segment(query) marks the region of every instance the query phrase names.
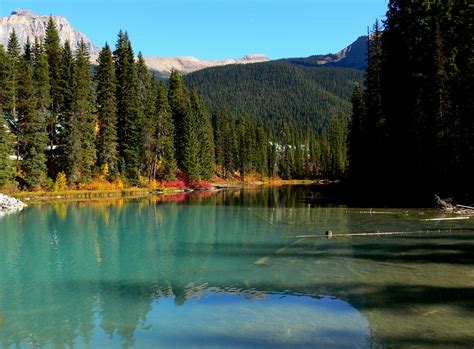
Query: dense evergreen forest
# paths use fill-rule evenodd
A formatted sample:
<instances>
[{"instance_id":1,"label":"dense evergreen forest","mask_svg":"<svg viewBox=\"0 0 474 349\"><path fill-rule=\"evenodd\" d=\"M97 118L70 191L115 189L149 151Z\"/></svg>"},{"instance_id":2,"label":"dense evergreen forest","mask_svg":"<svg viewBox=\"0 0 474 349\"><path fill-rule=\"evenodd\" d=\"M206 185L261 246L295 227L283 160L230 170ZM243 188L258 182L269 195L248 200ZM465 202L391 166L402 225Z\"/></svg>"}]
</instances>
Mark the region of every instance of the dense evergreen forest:
<instances>
[{"instance_id":1,"label":"dense evergreen forest","mask_svg":"<svg viewBox=\"0 0 474 349\"><path fill-rule=\"evenodd\" d=\"M272 123L236 112L230 112L232 106L224 104L210 112L195 88L188 90L183 79L177 72L173 72L167 84L157 81L149 72L141 55L135 56L130 40L126 32L120 32L114 51L106 44L101 51L96 67L92 69L86 45L81 41L73 53L69 42L61 46L55 22L50 18L44 40L29 41L20 49L15 32L11 34L7 49L0 46L0 110L2 117L0 131L0 186L33 190L75 188L94 180L125 182L130 185L148 185L155 181L172 181L177 177L192 183L213 179L217 176L235 179L281 177L285 179L327 176L339 177L344 174L347 161L346 154L347 118L337 106L344 105L343 110L349 109L343 99L327 93L326 108L333 103L323 131L318 129L309 116L319 107L306 105L304 119L297 124L278 118Z\"/></svg>"},{"instance_id":2,"label":"dense evergreen forest","mask_svg":"<svg viewBox=\"0 0 474 349\"><path fill-rule=\"evenodd\" d=\"M196 87L212 114L226 107L235 114L243 112L257 120L261 119L276 124L283 122L288 122L301 127L305 127L307 120L311 121L318 133L329 132L329 121L335 115L342 113L346 115L350 114L350 100L353 88L363 82L364 72L356 69L349 69L325 67L304 67L284 61L273 61L264 63L241 65L232 65L210 68L192 73L185 76L185 81L191 86Z\"/></svg>"},{"instance_id":3,"label":"dense evergreen forest","mask_svg":"<svg viewBox=\"0 0 474 349\"><path fill-rule=\"evenodd\" d=\"M388 200L406 202L415 197L430 199L434 193L468 199L473 197L474 129L473 125L474 107L474 7L471 1L465 0L427 1L423 0L411 1L390 0L386 19L382 24L376 23L371 33L368 51L368 68L364 88L355 90L352 97L353 113L350 131L350 178L358 194L364 193L365 197L383 197Z\"/></svg>"}]
</instances>

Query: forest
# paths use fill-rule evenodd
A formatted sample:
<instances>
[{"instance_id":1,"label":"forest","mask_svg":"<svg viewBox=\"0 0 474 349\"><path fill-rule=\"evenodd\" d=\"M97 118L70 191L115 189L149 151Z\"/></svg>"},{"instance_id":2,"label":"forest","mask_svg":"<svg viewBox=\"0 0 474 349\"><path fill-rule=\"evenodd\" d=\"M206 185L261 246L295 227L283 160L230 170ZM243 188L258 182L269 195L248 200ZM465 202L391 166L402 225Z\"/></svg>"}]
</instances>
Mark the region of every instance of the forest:
<instances>
[{"instance_id":1,"label":"forest","mask_svg":"<svg viewBox=\"0 0 474 349\"><path fill-rule=\"evenodd\" d=\"M263 63L239 65L230 65L205 69L186 75L184 78L188 85L196 87L209 109L211 113L226 108L235 113L243 112L255 119L262 119L271 123L277 124L283 121L288 122L303 128L309 118L318 133L328 131L329 121L333 116L342 113L349 117L351 110L350 100L353 88L363 82L364 74L362 70L332 67L304 67L288 61L272 61Z\"/></svg>"},{"instance_id":2,"label":"forest","mask_svg":"<svg viewBox=\"0 0 474 349\"><path fill-rule=\"evenodd\" d=\"M390 0L386 18L381 25L377 20L371 32L368 49L368 67L364 87L354 89L352 100L353 110L349 136L349 180L356 196L363 194L366 198L405 203L417 197L427 201L432 199L434 194L457 198L469 202L473 197L474 191L472 165L474 161L474 129L473 125L474 105L474 20L472 2L464 0L432 1L408 1Z\"/></svg>"},{"instance_id":3,"label":"forest","mask_svg":"<svg viewBox=\"0 0 474 349\"><path fill-rule=\"evenodd\" d=\"M223 105L210 113L196 88L188 88L180 74L174 71L167 83L161 82L148 71L141 54L135 55L127 33L120 30L114 51L106 43L101 51L96 66L92 66L87 46L81 41L73 52L70 42L61 45L54 19L50 18L44 40L28 41L22 49L13 31L6 48L0 47L0 112L3 117L0 129L0 186L27 190L81 188L95 180L106 181L128 186L145 186L155 182L182 180L189 184L213 180L218 176L224 179L235 179L280 177L284 179L344 176L346 164L347 115L334 112L328 120L325 129L318 132L310 118L299 124L281 118L271 123L261 118L251 117L240 111L230 111L230 106Z\"/></svg>"}]
</instances>

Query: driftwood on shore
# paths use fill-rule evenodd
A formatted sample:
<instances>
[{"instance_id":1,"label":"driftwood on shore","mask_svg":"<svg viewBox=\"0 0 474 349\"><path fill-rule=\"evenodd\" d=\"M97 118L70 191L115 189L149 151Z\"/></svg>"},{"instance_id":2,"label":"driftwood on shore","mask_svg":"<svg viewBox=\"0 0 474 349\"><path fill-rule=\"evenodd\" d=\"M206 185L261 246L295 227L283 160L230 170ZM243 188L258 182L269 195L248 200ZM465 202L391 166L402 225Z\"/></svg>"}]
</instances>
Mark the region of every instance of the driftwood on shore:
<instances>
[{"instance_id":1,"label":"driftwood on shore","mask_svg":"<svg viewBox=\"0 0 474 349\"><path fill-rule=\"evenodd\" d=\"M452 199L441 199L438 195L434 194L434 196L435 202L437 207L449 213L459 214L466 215L474 215L474 207L465 205L455 204L454 204Z\"/></svg>"}]
</instances>

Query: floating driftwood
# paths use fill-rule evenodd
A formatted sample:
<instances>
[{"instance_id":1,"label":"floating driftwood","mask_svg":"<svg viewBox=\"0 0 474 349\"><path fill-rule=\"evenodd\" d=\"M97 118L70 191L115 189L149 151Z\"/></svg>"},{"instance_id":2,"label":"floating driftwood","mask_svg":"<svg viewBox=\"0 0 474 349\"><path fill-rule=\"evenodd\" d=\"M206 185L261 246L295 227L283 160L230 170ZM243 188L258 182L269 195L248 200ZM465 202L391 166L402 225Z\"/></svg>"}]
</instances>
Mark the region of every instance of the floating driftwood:
<instances>
[{"instance_id":1,"label":"floating driftwood","mask_svg":"<svg viewBox=\"0 0 474 349\"><path fill-rule=\"evenodd\" d=\"M399 231L383 232L379 231L365 232L341 233L337 233L331 232L333 234L328 234L329 231L324 234L315 234L305 235L289 236L286 238L322 238L326 238L330 239L333 237L367 237L374 236L372 237L385 236L408 235L422 234L435 233L451 233L454 231L458 232L469 231L474 231L469 228L462 228L456 229L444 229L428 230L406 231Z\"/></svg>"},{"instance_id":2,"label":"floating driftwood","mask_svg":"<svg viewBox=\"0 0 474 349\"><path fill-rule=\"evenodd\" d=\"M442 217L426 219L421 219L421 221L438 221L455 220L461 220L470 219L470 217L468 216L459 216L457 217Z\"/></svg>"},{"instance_id":3,"label":"floating driftwood","mask_svg":"<svg viewBox=\"0 0 474 349\"><path fill-rule=\"evenodd\" d=\"M361 233L356 233L336 234L334 233L330 234L326 234L304 235L292 236L288 238L318 238L325 237L329 238L336 237L343 237L364 236L376 236L393 235L397 235L414 234L414 232L359 232Z\"/></svg>"},{"instance_id":4,"label":"floating driftwood","mask_svg":"<svg viewBox=\"0 0 474 349\"><path fill-rule=\"evenodd\" d=\"M474 212L474 207L470 206L463 205L457 204L456 207L466 209L473 210Z\"/></svg>"}]
</instances>

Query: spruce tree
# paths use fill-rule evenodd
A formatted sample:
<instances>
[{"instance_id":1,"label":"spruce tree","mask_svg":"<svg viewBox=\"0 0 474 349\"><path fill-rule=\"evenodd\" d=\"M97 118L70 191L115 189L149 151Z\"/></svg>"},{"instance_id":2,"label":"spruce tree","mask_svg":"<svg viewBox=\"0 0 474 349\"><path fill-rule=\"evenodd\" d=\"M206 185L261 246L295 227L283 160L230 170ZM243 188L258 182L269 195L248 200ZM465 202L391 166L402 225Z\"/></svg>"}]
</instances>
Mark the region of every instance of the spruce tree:
<instances>
[{"instance_id":1,"label":"spruce tree","mask_svg":"<svg viewBox=\"0 0 474 349\"><path fill-rule=\"evenodd\" d=\"M0 43L0 106L2 114L10 111L12 103L14 98L11 89L12 73L11 60L9 56L5 51L2 45Z\"/></svg>"},{"instance_id":2,"label":"spruce tree","mask_svg":"<svg viewBox=\"0 0 474 349\"><path fill-rule=\"evenodd\" d=\"M14 164L10 157L10 156L14 154L13 139L4 116L3 106L9 104L8 97L6 93L6 87L9 78L8 73L8 58L4 50L2 45L0 45L0 187L2 187L9 183L13 180L15 175Z\"/></svg>"},{"instance_id":3,"label":"spruce tree","mask_svg":"<svg viewBox=\"0 0 474 349\"><path fill-rule=\"evenodd\" d=\"M158 175L160 179L170 180L174 179L177 168L175 156L174 135L174 127L171 108L168 102L168 93L163 82L160 82L157 87L156 110L155 141L156 139L156 163L153 167L153 177Z\"/></svg>"},{"instance_id":4,"label":"spruce tree","mask_svg":"<svg viewBox=\"0 0 474 349\"><path fill-rule=\"evenodd\" d=\"M3 112L0 104L0 188L12 182L15 176L14 163L11 159L10 156L14 154L13 140L11 134L9 130L6 122L3 117Z\"/></svg>"},{"instance_id":5,"label":"spruce tree","mask_svg":"<svg viewBox=\"0 0 474 349\"><path fill-rule=\"evenodd\" d=\"M10 34L7 47L7 51L9 58L8 71L8 75L9 79L7 83L6 89L6 93L9 95L8 99L10 104L4 106L4 110L10 113L16 120L17 116L18 86L19 77L18 75L22 65L21 66L22 60L20 54L20 47L17 36L14 29Z\"/></svg>"},{"instance_id":6,"label":"spruce tree","mask_svg":"<svg viewBox=\"0 0 474 349\"><path fill-rule=\"evenodd\" d=\"M48 143L44 114L38 111L37 93L33 79L34 69L31 61L27 58L22 60L19 73L18 94L18 114L20 133L18 140L22 159L20 167L23 175L23 179L29 189L37 189L45 180L47 176L46 155L46 151Z\"/></svg>"},{"instance_id":7,"label":"spruce tree","mask_svg":"<svg viewBox=\"0 0 474 349\"><path fill-rule=\"evenodd\" d=\"M350 124L348 141L349 143L349 162L350 180L355 183L360 182L363 178L363 173L366 169L365 162L367 155L366 150L370 150L364 147L365 137L363 126L366 118L365 99L359 86L356 86L353 92L351 101L352 105L352 115Z\"/></svg>"},{"instance_id":8,"label":"spruce tree","mask_svg":"<svg viewBox=\"0 0 474 349\"><path fill-rule=\"evenodd\" d=\"M81 40L79 43L74 56L74 74L73 101L71 117L67 126L67 150L66 155L68 166L68 177L74 182L85 182L91 178L93 169L96 162L95 139L95 119L92 113L91 102L92 85L90 59L86 44Z\"/></svg>"},{"instance_id":9,"label":"spruce tree","mask_svg":"<svg viewBox=\"0 0 474 349\"><path fill-rule=\"evenodd\" d=\"M51 102L50 93L50 84L47 58L40 44L38 43L34 45L33 72L33 77L35 94L36 106L37 111L41 116L41 120L48 120L49 114L49 107Z\"/></svg>"},{"instance_id":10,"label":"spruce tree","mask_svg":"<svg viewBox=\"0 0 474 349\"><path fill-rule=\"evenodd\" d=\"M261 180L268 176L268 161L269 143L267 135L264 126L260 124L257 127L256 133L257 165L256 169L260 176Z\"/></svg>"},{"instance_id":11,"label":"spruce tree","mask_svg":"<svg viewBox=\"0 0 474 349\"><path fill-rule=\"evenodd\" d=\"M144 60L143 55L139 51L137 63L138 89L138 96L140 113L143 117L141 128L142 128L140 149L143 172L146 173L149 181L155 177L152 176L156 163L156 152L155 154L156 144L155 131L157 122L156 117L156 88L154 80L150 74Z\"/></svg>"},{"instance_id":12,"label":"spruce tree","mask_svg":"<svg viewBox=\"0 0 474 349\"><path fill-rule=\"evenodd\" d=\"M332 117L330 121L330 136L329 143L330 141L331 158L330 169L331 175L335 178L340 178L344 176L346 168L347 162L347 124L345 116L343 114L339 114Z\"/></svg>"},{"instance_id":13,"label":"spruce tree","mask_svg":"<svg viewBox=\"0 0 474 349\"><path fill-rule=\"evenodd\" d=\"M97 163L100 168L107 165L111 174L118 174L118 168L117 120L117 108L116 95L117 87L114 64L111 50L107 42L99 55L96 79L97 79L96 101L99 131L97 137Z\"/></svg>"},{"instance_id":14,"label":"spruce tree","mask_svg":"<svg viewBox=\"0 0 474 349\"><path fill-rule=\"evenodd\" d=\"M199 127L195 113L189 108L185 114L183 120L182 119L183 124L181 128L182 136L181 134L182 144L181 142L182 167L191 180L199 181L202 177L201 176L202 171L200 165L199 150L200 152L199 131Z\"/></svg>"},{"instance_id":15,"label":"spruce tree","mask_svg":"<svg viewBox=\"0 0 474 349\"><path fill-rule=\"evenodd\" d=\"M53 151L53 157L49 163L49 169L53 179L55 178L57 173L61 172L68 173L68 162L67 157L68 149L68 144L69 122L70 124L73 109L74 99L74 66L75 64L73 54L70 47L69 42L66 41L61 52L61 61L58 88L58 120L56 140L56 147Z\"/></svg>"},{"instance_id":16,"label":"spruce tree","mask_svg":"<svg viewBox=\"0 0 474 349\"><path fill-rule=\"evenodd\" d=\"M196 121L197 129L197 135L199 143L199 148L198 155L199 161L200 177L210 180L214 177L214 166L215 162L214 151L214 140L211 120L204 104L196 89L192 89L190 98L191 106L191 110Z\"/></svg>"},{"instance_id":17,"label":"spruce tree","mask_svg":"<svg viewBox=\"0 0 474 349\"><path fill-rule=\"evenodd\" d=\"M178 167L183 168L184 164L185 138L185 125L184 120L189 117L190 107L189 97L183 79L177 71L172 71L169 82L168 96L168 100L171 108L175 130L174 138L176 153L176 158Z\"/></svg>"},{"instance_id":18,"label":"spruce tree","mask_svg":"<svg viewBox=\"0 0 474 349\"><path fill-rule=\"evenodd\" d=\"M142 132L141 128L143 121L143 110L139 104L139 95L138 91L139 85L138 76L132 46L127 33L120 32L118 38L116 50L114 52L117 82L118 128L120 163L121 171L131 183L136 184L138 183L141 161L141 154Z\"/></svg>"},{"instance_id":19,"label":"spruce tree","mask_svg":"<svg viewBox=\"0 0 474 349\"><path fill-rule=\"evenodd\" d=\"M47 121L48 127L48 131L50 142L50 148L52 149L57 142L56 135L61 95L60 81L61 59L61 49L60 40L56 24L50 15L46 28L44 40L44 49L47 57L50 82L50 95L51 101L49 109L50 109L51 113ZM50 157L49 162L50 163L54 162Z\"/></svg>"}]
</instances>

